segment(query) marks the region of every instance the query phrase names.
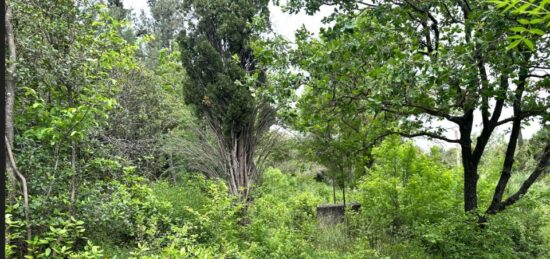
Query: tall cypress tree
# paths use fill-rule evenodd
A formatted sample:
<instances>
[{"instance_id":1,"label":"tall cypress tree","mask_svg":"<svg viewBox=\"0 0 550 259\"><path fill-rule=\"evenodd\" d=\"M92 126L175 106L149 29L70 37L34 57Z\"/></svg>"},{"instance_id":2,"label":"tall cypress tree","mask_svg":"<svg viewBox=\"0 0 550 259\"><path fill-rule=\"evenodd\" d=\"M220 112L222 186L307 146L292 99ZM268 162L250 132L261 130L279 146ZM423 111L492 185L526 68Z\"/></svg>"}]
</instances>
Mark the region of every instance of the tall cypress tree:
<instances>
[{"instance_id":1,"label":"tall cypress tree","mask_svg":"<svg viewBox=\"0 0 550 259\"><path fill-rule=\"evenodd\" d=\"M254 97L254 90L265 85L265 73L259 69L250 44L262 31L256 25L258 20L268 25L269 13L267 0L190 0L183 3L187 19L187 23L179 38L183 65L189 75L184 87L186 102L194 106L198 115L203 117L215 135L218 143L218 155L223 162L219 172L226 178L230 192L246 199L251 181L255 180L257 173L254 158L256 147L262 135L271 125L273 118L273 112L269 105Z\"/></svg>"}]
</instances>

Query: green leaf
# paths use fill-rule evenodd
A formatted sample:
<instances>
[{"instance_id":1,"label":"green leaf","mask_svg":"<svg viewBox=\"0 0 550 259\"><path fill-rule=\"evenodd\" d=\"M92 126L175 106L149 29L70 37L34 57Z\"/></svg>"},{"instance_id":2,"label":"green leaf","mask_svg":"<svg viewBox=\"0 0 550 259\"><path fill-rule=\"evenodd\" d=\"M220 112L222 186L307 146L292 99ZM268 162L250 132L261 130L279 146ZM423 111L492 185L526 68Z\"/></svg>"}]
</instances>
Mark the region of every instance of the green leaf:
<instances>
[{"instance_id":1,"label":"green leaf","mask_svg":"<svg viewBox=\"0 0 550 259\"><path fill-rule=\"evenodd\" d=\"M530 29L529 32L533 34L536 34L542 36L546 33L542 30L540 29L536 29L536 28L534 29Z\"/></svg>"},{"instance_id":2,"label":"green leaf","mask_svg":"<svg viewBox=\"0 0 550 259\"><path fill-rule=\"evenodd\" d=\"M532 4L530 3L526 3L522 5L519 8L513 12L516 13L521 13L525 12L528 8L532 6Z\"/></svg>"},{"instance_id":3,"label":"green leaf","mask_svg":"<svg viewBox=\"0 0 550 259\"><path fill-rule=\"evenodd\" d=\"M524 32L528 30L526 28L517 26L518 27L514 27L510 28L511 31L516 32Z\"/></svg>"},{"instance_id":4,"label":"green leaf","mask_svg":"<svg viewBox=\"0 0 550 259\"><path fill-rule=\"evenodd\" d=\"M523 41L528 48L532 51L533 51L535 47L534 48L534 43L529 39L525 38Z\"/></svg>"},{"instance_id":5,"label":"green leaf","mask_svg":"<svg viewBox=\"0 0 550 259\"><path fill-rule=\"evenodd\" d=\"M531 20L530 19L530 24L539 24L544 22L544 19L542 18L536 18Z\"/></svg>"},{"instance_id":6,"label":"green leaf","mask_svg":"<svg viewBox=\"0 0 550 259\"><path fill-rule=\"evenodd\" d=\"M526 19L518 19L518 22L521 24L526 25L531 24L530 20Z\"/></svg>"},{"instance_id":7,"label":"green leaf","mask_svg":"<svg viewBox=\"0 0 550 259\"><path fill-rule=\"evenodd\" d=\"M507 47L507 51L508 50L515 48L521 43L523 39L519 39L514 41Z\"/></svg>"}]
</instances>

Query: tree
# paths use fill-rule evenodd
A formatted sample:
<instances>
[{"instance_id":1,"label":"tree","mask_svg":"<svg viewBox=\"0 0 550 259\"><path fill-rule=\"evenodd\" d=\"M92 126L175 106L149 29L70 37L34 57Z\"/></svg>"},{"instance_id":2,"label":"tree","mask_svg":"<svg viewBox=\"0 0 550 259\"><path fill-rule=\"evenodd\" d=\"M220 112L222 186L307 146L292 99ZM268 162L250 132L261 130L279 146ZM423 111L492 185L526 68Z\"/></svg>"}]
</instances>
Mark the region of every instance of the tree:
<instances>
[{"instance_id":1,"label":"tree","mask_svg":"<svg viewBox=\"0 0 550 259\"><path fill-rule=\"evenodd\" d=\"M504 194L512 172L518 139L522 127L532 119L538 119L543 123L548 120L547 111L550 104L546 96L550 90L547 70L540 69L550 67L548 56L549 43L539 36L534 38L532 48L521 47L509 50L507 40L508 28L518 23L482 2L460 1L377 1L372 5L353 1L342 1L335 4L347 3L346 7L354 6L353 10L335 17L336 25L322 33L322 40L318 43L327 46L326 50L304 58L314 59L323 56L341 56L343 61L329 62L324 65L340 68L351 65L357 69L360 84L354 85L341 95L344 101L361 104L362 112L383 113L400 118L398 127L388 127L387 133L395 133L407 137L423 136L460 145L464 178L464 211L469 212L478 210L477 186L479 165L487 144L498 126L512 124L505 158L491 203L485 212L492 215L515 203L548 168L550 141L541 153L538 165L519 190L505 198ZM458 126L460 134L458 139L447 137L442 127L431 122L445 121ZM474 118L480 118L482 126L480 134L475 133ZM293 1L300 6L313 2L321 5L332 1ZM513 109L511 116L504 116L506 106ZM311 45L310 41L302 41L303 49ZM320 94L325 94L328 89L318 88Z\"/></svg>"},{"instance_id":2,"label":"tree","mask_svg":"<svg viewBox=\"0 0 550 259\"><path fill-rule=\"evenodd\" d=\"M109 120L103 132L97 137L104 144L111 145L115 148L111 152L126 159L136 166L137 171L145 173L151 178L157 179L166 173L166 166L171 172L171 177L175 178L174 157L181 158L180 150L173 148L167 148L168 145L177 145L181 139L176 141L172 135L179 135L187 133L187 127L193 124L190 111L183 102L183 95L181 82L185 80L183 69L179 62L180 58L178 50L171 53L166 49L162 49L159 54L155 70L151 70L139 63L129 71L120 71L113 74L113 79L117 80L120 90L116 95L117 107L110 111Z\"/></svg>"},{"instance_id":3,"label":"tree","mask_svg":"<svg viewBox=\"0 0 550 259\"><path fill-rule=\"evenodd\" d=\"M5 138L6 144L6 168L8 172L8 177L11 183L15 186L15 179L17 179L21 185L22 194L24 200L25 218L27 226L26 238L30 240L32 236L29 219L29 196L27 182L26 178L17 168L13 153L14 135L14 110L16 87L16 65L17 59L14 30L12 23L12 8L8 6L5 12L6 39L9 53L8 58L9 65L6 72L6 98L5 102L6 122L5 128L6 132ZM9 196L12 203L15 196L11 192Z\"/></svg>"},{"instance_id":4,"label":"tree","mask_svg":"<svg viewBox=\"0 0 550 259\"><path fill-rule=\"evenodd\" d=\"M361 74L365 71L360 67L350 64L344 65L352 54L349 47L339 48L348 42L348 38L336 39L326 43L310 40L308 33L303 30L297 33L298 46L294 53L297 58L298 67L307 72L308 81L304 88L296 106L295 116L288 119L294 127L304 133L313 140L309 143L314 151L312 157L315 161L324 165L341 175L347 175L341 179L358 179L373 162L371 154L372 147L382 141L383 130L393 122L389 117L383 118L380 113L366 111L363 102L350 98L359 86L368 83Z\"/></svg>"},{"instance_id":5,"label":"tree","mask_svg":"<svg viewBox=\"0 0 550 259\"><path fill-rule=\"evenodd\" d=\"M87 141L95 130L106 121L108 111L115 105L114 95L117 89L117 83L110 78L113 70L131 67L135 47L129 44L118 34L123 24L109 16L105 6L85 1L81 2L65 1L58 3L14 0L9 3L9 18L10 66L8 81L10 96L7 107L12 112L7 125L10 130L6 135L9 166L22 182L25 223L27 230L26 240L31 239L30 230L41 232L36 226L40 213L36 213L39 207L40 201L34 203L27 197L32 197L39 200L45 197L48 203L63 207L67 205L70 212L74 215L77 206L79 182L82 180L85 169L80 163L86 153ZM51 194L56 194L65 199L49 199ZM29 189L25 185L25 177L29 182ZM63 184L54 184L63 180L68 180ZM26 243L21 241L21 248Z\"/></svg>"},{"instance_id":6,"label":"tree","mask_svg":"<svg viewBox=\"0 0 550 259\"><path fill-rule=\"evenodd\" d=\"M519 24L518 26L511 27L510 30L515 33L509 37L512 41L508 48L513 48L517 46L521 43L532 50L534 49L534 44L531 38L532 36L536 37L543 36L548 33L548 27L550 27L550 11L546 5L550 5L550 1L529 1L507 0L490 0L489 2L494 4L504 12L513 15Z\"/></svg>"},{"instance_id":7,"label":"tree","mask_svg":"<svg viewBox=\"0 0 550 259\"><path fill-rule=\"evenodd\" d=\"M175 39L179 33L184 27L185 19L184 17L185 11L183 10L185 1L179 0L147 0L154 22L151 27L152 32L156 35L157 41L161 48L171 48L172 46L171 41Z\"/></svg>"},{"instance_id":8,"label":"tree","mask_svg":"<svg viewBox=\"0 0 550 259\"><path fill-rule=\"evenodd\" d=\"M254 91L266 85L265 72L258 68L250 43L267 27L269 14L267 0L253 1L248 0L230 1L196 0L185 3L184 8L188 21L179 38L183 65L189 78L184 86L185 100L195 108L197 114L203 117L216 138L218 154L223 166L219 171L226 179L231 193L238 194L245 200L248 195L250 183L258 177L254 161L256 148L264 132L273 124L274 112L267 101L255 97Z\"/></svg>"}]
</instances>

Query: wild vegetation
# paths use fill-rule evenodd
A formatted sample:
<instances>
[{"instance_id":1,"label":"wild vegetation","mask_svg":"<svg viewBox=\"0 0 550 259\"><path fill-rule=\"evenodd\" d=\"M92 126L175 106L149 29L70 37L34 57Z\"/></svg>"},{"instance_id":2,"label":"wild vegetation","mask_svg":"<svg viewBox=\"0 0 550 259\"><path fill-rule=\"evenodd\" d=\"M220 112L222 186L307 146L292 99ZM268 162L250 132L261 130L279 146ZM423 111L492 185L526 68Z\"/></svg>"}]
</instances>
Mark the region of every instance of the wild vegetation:
<instances>
[{"instance_id":1,"label":"wild vegetation","mask_svg":"<svg viewBox=\"0 0 550 259\"><path fill-rule=\"evenodd\" d=\"M150 14L132 12L119 0L68 0L48 1L8 0L6 12L6 155L7 165L6 256L12 258L550 258L550 116L550 1L386 0L361 1L347 0L147 0ZM301 28L292 42L274 31L269 15L275 5L289 14L317 15L322 6L334 7L318 33ZM318 206L336 203L346 207L342 220L330 224L319 218ZM357 211L346 206L353 202L362 205Z\"/></svg>"}]
</instances>

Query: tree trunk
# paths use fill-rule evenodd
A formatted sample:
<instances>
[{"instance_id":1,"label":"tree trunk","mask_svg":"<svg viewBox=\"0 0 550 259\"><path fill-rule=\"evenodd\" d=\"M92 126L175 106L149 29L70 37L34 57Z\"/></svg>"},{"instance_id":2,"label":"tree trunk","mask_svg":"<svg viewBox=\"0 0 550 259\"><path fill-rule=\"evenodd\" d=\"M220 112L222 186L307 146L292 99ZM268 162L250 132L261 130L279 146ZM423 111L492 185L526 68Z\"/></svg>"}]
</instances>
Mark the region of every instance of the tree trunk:
<instances>
[{"instance_id":1,"label":"tree trunk","mask_svg":"<svg viewBox=\"0 0 550 259\"><path fill-rule=\"evenodd\" d=\"M175 168L174 169L173 156L171 152L169 155L169 168L171 175L172 179L175 185L177 182L177 178Z\"/></svg>"},{"instance_id":2,"label":"tree trunk","mask_svg":"<svg viewBox=\"0 0 550 259\"><path fill-rule=\"evenodd\" d=\"M217 134L218 142L223 142L219 147L225 164L224 168L230 193L238 196L243 200L247 200L248 196L250 179L256 172L253 156L256 143L252 135L248 134L252 131L243 130L239 133L233 133L229 134L229 138L224 141L225 137L221 134L219 129L213 128L214 132Z\"/></svg>"},{"instance_id":3,"label":"tree trunk","mask_svg":"<svg viewBox=\"0 0 550 259\"><path fill-rule=\"evenodd\" d=\"M511 195L505 200L493 211L488 211L493 214L497 212L505 209L506 207L511 205L518 201L522 196L526 194L529 189L544 173L548 172L548 168L550 167L550 142L546 144L546 145L540 156L539 160L536 167L526 180L523 182L519 190L515 193Z\"/></svg>"},{"instance_id":4,"label":"tree trunk","mask_svg":"<svg viewBox=\"0 0 550 259\"><path fill-rule=\"evenodd\" d=\"M471 110L466 112L459 127L460 131L460 141L462 157L462 161L464 173L464 211L467 212L473 211L478 208L477 199L477 184L479 176L478 175L478 162L474 159L472 151L472 146L471 136L473 121L473 110Z\"/></svg>"},{"instance_id":5,"label":"tree trunk","mask_svg":"<svg viewBox=\"0 0 550 259\"><path fill-rule=\"evenodd\" d=\"M14 127L13 118L15 98L15 91L16 79L15 75L16 71L16 48L13 27L11 23L12 15L11 7L7 6L5 17L5 27L9 56L8 60L9 64L6 75L6 88L5 111L6 115L5 136L7 156L6 165L9 180L14 187L14 192L17 188L16 183L16 178L18 178L21 185L24 202L23 206L25 215L27 235L27 240L31 240L32 235L29 217L29 199L27 182L25 176L17 169L12 149L14 141ZM12 203L15 199L15 193L13 192L9 194L8 198Z\"/></svg>"},{"instance_id":6,"label":"tree trunk","mask_svg":"<svg viewBox=\"0 0 550 259\"><path fill-rule=\"evenodd\" d=\"M465 212L469 212L477 209L477 184L478 178L477 165L474 165L470 159L463 159L464 173L464 208Z\"/></svg>"},{"instance_id":7,"label":"tree trunk","mask_svg":"<svg viewBox=\"0 0 550 259\"><path fill-rule=\"evenodd\" d=\"M346 177L344 167L343 165L339 165L338 167L341 173L342 179L342 187L343 203L345 209L346 201L345 190L346 184L345 186Z\"/></svg>"},{"instance_id":8,"label":"tree trunk","mask_svg":"<svg viewBox=\"0 0 550 259\"><path fill-rule=\"evenodd\" d=\"M333 195L333 203L336 204L336 189L335 186L336 188L335 184L336 186L335 178L335 173L332 174L332 179Z\"/></svg>"},{"instance_id":9,"label":"tree trunk","mask_svg":"<svg viewBox=\"0 0 550 259\"><path fill-rule=\"evenodd\" d=\"M5 137L6 141L6 147L8 158L8 160L10 164L10 166L17 177L18 177L22 187L22 191L24 202L23 206L24 210L26 225L27 236L27 240L31 240L32 236L31 229L29 214L30 214L29 209L29 198L26 178L21 174L17 168L13 154L11 146L8 141L7 137Z\"/></svg>"},{"instance_id":10,"label":"tree trunk","mask_svg":"<svg viewBox=\"0 0 550 259\"><path fill-rule=\"evenodd\" d=\"M70 183L70 192L69 199L70 197L69 209L69 213L74 216L75 210L75 206L77 190L77 184L78 168L77 164L78 158L78 144L76 140L72 139L71 142L71 154L70 159L71 163L71 169L72 173ZM75 92L71 85L65 83L67 88L67 92L69 107L75 107L77 106L75 102L76 96L78 96L78 92Z\"/></svg>"},{"instance_id":11,"label":"tree trunk","mask_svg":"<svg viewBox=\"0 0 550 259\"><path fill-rule=\"evenodd\" d=\"M231 170L235 184L234 185L234 190L232 190L233 194L239 195L245 201L248 197L250 178L255 172L254 162L251 158L251 154L250 145L253 143L249 143L249 137L245 134L247 133L243 133L238 135L234 135L233 144L231 148Z\"/></svg>"},{"instance_id":12,"label":"tree trunk","mask_svg":"<svg viewBox=\"0 0 550 259\"><path fill-rule=\"evenodd\" d=\"M503 196L510 178L512 174L512 169L514 161L515 153L518 143L518 139L520 134L521 124L521 119L514 119L509 141L505 155L505 157L500 177L496 187L494 193L492 200L487 212L491 214L497 211L497 210L500 205ZM518 117L520 116L516 115Z\"/></svg>"},{"instance_id":13,"label":"tree trunk","mask_svg":"<svg viewBox=\"0 0 550 259\"><path fill-rule=\"evenodd\" d=\"M11 7L7 6L5 16L5 28L8 51L8 65L5 78L6 88L5 95L6 93L5 106L5 130L7 141L12 148L13 146L14 138L13 112L15 97L15 88L16 80L15 76L16 68L16 49L13 28L11 23L12 15ZM6 154L6 161L7 177L9 182L13 187L13 191L8 193L8 200L11 204L15 203L15 191L17 188L15 173Z\"/></svg>"},{"instance_id":14,"label":"tree trunk","mask_svg":"<svg viewBox=\"0 0 550 259\"><path fill-rule=\"evenodd\" d=\"M207 121L216 138L218 146L218 154L223 162L221 166L220 170L225 176L230 194L238 195L242 201L248 201L249 189L251 183L256 181L258 177L255 159L255 152L260 139L273 123L275 116L275 112L270 106L262 106L254 109L257 109L247 118L242 120L238 125L234 125L229 133L225 132L221 122L217 121L213 116L207 115Z\"/></svg>"},{"instance_id":15,"label":"tree trunk","mask_svg":"<svg viewBox=\"0 0 550 259\"><path fill-rule=\"evenodd\" d=\"M346 200L345 189L346 185L345 187L345 179L344 177L342 189L343 199L343 203L345 209L346 204Z\"/></svg>"},{"instance_id":16,"label":"tree trunk","mask_svg":"<svg viewBox=\"0 0 550 259\"><path fill-rule=\"evenodd\" d=\"M522 120L521 116L522 112L521 105L524 92L529 71L526 67L520 68L517 87L515 91L515 98L513 105L514 118L508 144L505 155L500 177L497 185L490 205L486 212L489 214L493 214L501 210L506 206L506 202L514 203L516 202L509 199L503 203L502 200L504 194L508 183L511 178L515 155L518 145L521 145L522 138L521 133L521 124ZM535 171L522 186L522 188L526 188L524 194L532 184L538 178L540 174ZM539 162L538 171L539 169L541 173L547 165L544 159L548 159L548 154L547 154L549 146L547 145ZM532 181L529 185L530 178ZM516 196L519 198L520 195Z\"/></svg>"},{"instance_id":17,"label":"tree trunk","mask_svg":"<svg viewBox=\"0 0 550 259\"><path fill-rule=\"evenodd\" d=\"M72 173L71 180L70 201L70 205L69 209L70 213L74 215L77 189L77 158L78 160L77 153L77 148L78 148L76 143L73 139L71 147L71 165Z\"/></svg>"},{"instance_id":18,"label":"tree trunk","mask_svg":"<svg viewBox=\"0 0 550 259\"><path fill-rule=\"evenodd\" d=\"M6 12L6 18L5 22L7 42L8 46L9 58L8 57L9 66L7 67L6 80L6 98L5 102L6 122L6 135L9 142L12 147L13 145L14 137L13 114L13 110L15 98L15 88L16 80L15 76L16 68L16 49L14 36L13 27L11 23L12 15L11 7L7 7Z\"/></svg>"}]
</instances>

